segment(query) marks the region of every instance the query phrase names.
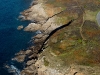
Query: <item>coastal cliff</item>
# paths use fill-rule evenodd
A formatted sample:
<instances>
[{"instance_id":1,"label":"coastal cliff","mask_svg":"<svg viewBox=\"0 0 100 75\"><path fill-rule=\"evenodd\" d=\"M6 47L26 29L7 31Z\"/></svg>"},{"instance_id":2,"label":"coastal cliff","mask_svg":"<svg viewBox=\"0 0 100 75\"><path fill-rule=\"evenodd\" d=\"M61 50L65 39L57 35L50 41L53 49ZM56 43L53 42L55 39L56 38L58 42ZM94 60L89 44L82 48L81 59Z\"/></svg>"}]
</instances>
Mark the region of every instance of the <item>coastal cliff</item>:
<instances>
[{"instance_id":1,"label":"coastal cliff","mask_svg":"<svg viewBox=\"0 0 100 75\"><path fill-rule=\"evenodd\" d=\"M19 51L21 52L17 53L15 59L20 62L26 61L26 67L22 70L21 75L100 75L100 45L100 29L99 20L100 2L99 0L35 0L30 8L21 13L25 17L22 19L26 20L30 20L31 22L28 26L24 28L24 31L27 31L32 32L37 31L38 33L37 35L33 37L31 41L34 42L34 46L28 48L28 50L24 51Z\"/></svg>"}]
</instances>

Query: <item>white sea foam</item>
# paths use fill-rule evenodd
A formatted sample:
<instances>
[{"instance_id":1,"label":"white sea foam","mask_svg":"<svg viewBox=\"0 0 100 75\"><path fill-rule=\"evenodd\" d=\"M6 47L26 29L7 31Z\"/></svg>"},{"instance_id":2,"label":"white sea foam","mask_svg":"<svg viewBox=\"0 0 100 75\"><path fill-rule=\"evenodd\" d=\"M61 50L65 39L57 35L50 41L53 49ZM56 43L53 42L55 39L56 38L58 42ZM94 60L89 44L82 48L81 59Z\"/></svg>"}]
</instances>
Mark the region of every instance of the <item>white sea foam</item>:
<instances>
[{"instance_id":1,"label":"white sea foam","mask_svg":"<svg viewBox=\"0 0 100 75\"><path fill-rule=\"evenodd\" d=\"M16 67L13 65L12 64L8 70L10 73L14 73L14 75L21 75L20 72L20 70Z\"/></svg>"},{"instance_id":2,"label":"white sea foam","mask_svg":"<svg viewBox=\"0 0 100 75\"><path fill-rule=\"evenodd\" d=\"M39 30L37 30L36 34L40 34L43 33Z\"/></svg>"}]
</instances>

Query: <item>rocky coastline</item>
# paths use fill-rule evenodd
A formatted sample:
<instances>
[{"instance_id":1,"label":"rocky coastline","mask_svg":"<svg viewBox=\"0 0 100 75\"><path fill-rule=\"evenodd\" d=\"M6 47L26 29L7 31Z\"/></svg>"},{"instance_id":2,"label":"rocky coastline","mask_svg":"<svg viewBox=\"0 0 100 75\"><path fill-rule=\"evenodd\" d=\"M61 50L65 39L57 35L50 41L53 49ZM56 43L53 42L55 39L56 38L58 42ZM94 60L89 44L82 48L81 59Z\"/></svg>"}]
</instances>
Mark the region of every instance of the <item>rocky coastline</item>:
<instances>
[{"instance_id":1,"label":"rocky coastline","mask_svg":"<svg viewBox=\"0 0 100 75\"><path fill-rule=\"evenodd\" d=\"M45 9L44 2L43 0L35 0L30 8L21 13L23 16L24 17L19 17L23 20L29 20L33 23L30 23L28 26L24 28L24 31L28 31L31 32L38 31L38 30L42 33L38 34L32 38L32 42L33 41L35 45L31 47L27 48L29 49L25 51L21 51L15 55L17 56L11 60L15 60L21 63L22 62L26 62L26 67L21 71L21 75L41 75L42 73L42 71L40 71L46 69L46 68L40 70L39 68L39 64L37 63L40 63L36 60L38 60L38 56L40 52L41 48L42 50L42 45L43 45L45 40L49 35L52 31L61 26L61 24L58 25L55 20L57 16L55 15L58 14L64 10L58 11L55 13L50 13L52 12L48 13L50 14L46 13ZM48 74L44 74L42 75L46 75ZM19 30L19 27L18 28Z\"/></svg>"},{"instance_id":2,"label":"rocky coastline","mask_svg":"<svg viewBox=\"0 0 100 75\"><path fill-rule=\"evenodd\" d=\"M49 46L53 46L50 44L55 44L59 43L59 40L57 39L60 39L60 43L63 43L64 38L66 37L68 38L73 35L74 34L76 35L72 37L71 37L70 40L76 41L76 36L80 39L80 38L84 40L89 38L85 36L85 30L82 30L82 27L85 21L90 20L91 22L91 19L87 18L86 15L88 15L87 10L94 11L88 7L88 8L84 10L80 4L86 5L85 4L87 3L83 1L73 0L72 1L66 0L68 1L63 0L61 4L60 2L61 5L59 5L59 0L58 1L58 5L54 4L52 4L52 1L46 0L35 0L32 2L32 6L28 9L21 13L24 17L21 18L24 20L30 20L31 22L29 25L24 28L24 31L34 32L39 31L39 33L33 37L31 41L34 43L34 46L29 47L27 50L23 51L23 50L16 54L16 57L11 60L15 60L19 62L24 62L26 63L26 67L21 71L21 75L98 75L100 74L99 71L100 67L96 67L94 68L86 66L76 64L77 60L76 61L75 63L71 63L70 66L68 62L67 66L63 60L58 58L57 55L58 57L61 53L58 51L56 51L56 53L49 49L53 49ZM66 41L69 42L66 47L73 46L72 42ZM60 49L64 49L65 48L65 44L64 44L60 46ZM61 37L66 36L62 39L63 38L58 38L58 36L62 36ZM61 35L63 33L60 31L65 31L63 36ZM98 5L100 4L100 1L97 6L98 6L98 9L100 8ZM63 27L64 25L64 28L58 29L61 27ZM93 73L89 73L93 71L96 71ZM65 6L62 4L66 3L66 5ZM57 1L54 0L53 2L55 1L57 4ZM75 37L74 40L72 38L74 37ZM99 2L97 0L95 1ZM73 33L73 34L71 33L72 31ZM94 70L97 69L97 71ZM65 27L67 27L68 25L68 28ZM82 44L83 46L83 41ZM82 59L81 57L80 60ZM91 14L90 12L89 14ZM56 32L57 30L57 34ZM61 34L59 34L60 32ZM95 5L95 2L94 3Z\"/></svg>"}]
</instances>

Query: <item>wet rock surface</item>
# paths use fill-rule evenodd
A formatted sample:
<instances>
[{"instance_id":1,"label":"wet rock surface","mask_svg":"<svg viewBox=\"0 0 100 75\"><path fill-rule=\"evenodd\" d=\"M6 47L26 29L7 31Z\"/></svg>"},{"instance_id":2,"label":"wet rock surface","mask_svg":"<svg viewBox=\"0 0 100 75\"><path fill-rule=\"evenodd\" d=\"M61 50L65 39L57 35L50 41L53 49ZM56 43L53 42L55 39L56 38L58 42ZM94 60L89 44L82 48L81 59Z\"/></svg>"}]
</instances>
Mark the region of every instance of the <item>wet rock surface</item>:
<instances>
[{"instance_id":1,"label":"wet rock surface","mask_svg":"<svg viewBox=\"0 0 100 75\"><path fill-rule=\"evenodd\" d=\"M100 46L99 48L100 42L100 38L99 40L100 34L100 28L97 22L98 21L97 17L100 10L100 1L98 0L83 0L85 1L79 0L36 0L30 8L22 13L25 17L24 16L24 20L29 20L33 21L23 30L32 32L35 31L40 30L41 32L42 33L38 34L32 38L32 43L33 41L35 45L31 47L29 47L29 50L24 51L20 51L20 52L15 55L17 55L16 58L19 62L21 62L25 60L26 64L26 67L21 71L21 75L100 75ZM62 28L58 28L64 25L67 25ZM54 29L54 33L53 31Z\"/></svg>"}]
</instances>

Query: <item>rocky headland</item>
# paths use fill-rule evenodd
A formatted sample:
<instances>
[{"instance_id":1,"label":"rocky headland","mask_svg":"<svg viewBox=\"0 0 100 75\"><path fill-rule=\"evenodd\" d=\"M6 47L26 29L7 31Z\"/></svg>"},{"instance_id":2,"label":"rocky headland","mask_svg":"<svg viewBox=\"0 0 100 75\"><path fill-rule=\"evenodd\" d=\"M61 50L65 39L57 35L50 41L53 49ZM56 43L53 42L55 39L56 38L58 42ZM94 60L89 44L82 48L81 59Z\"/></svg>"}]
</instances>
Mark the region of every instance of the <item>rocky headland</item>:
<instances>
[{"instance_id":1,"label":"rocky headland","mask_svg":"<svg viewBox=\"0 0 100 75\"><path fill-rule=\"evenodd\" d=\"M13 60L17 60L19 62L26 62L26 67L21 71L21 75L100 75L100 32L99 17L98 17L100 13L100 1L98 0L34 0L32 6L28 9L21 13L24 17L21 19L26 20L30 20L31 22L28 26L24 28L24 31L34 32L35 31L39 31L37 35L33 37L31 41L34 43L34 46L29 47L28 50L24 51L19 51L21 52L17 53L15 58L13 58Z\"/></svg>"}]
</instances>

